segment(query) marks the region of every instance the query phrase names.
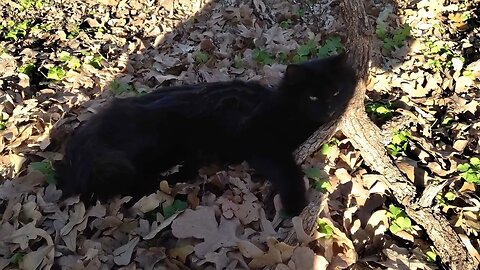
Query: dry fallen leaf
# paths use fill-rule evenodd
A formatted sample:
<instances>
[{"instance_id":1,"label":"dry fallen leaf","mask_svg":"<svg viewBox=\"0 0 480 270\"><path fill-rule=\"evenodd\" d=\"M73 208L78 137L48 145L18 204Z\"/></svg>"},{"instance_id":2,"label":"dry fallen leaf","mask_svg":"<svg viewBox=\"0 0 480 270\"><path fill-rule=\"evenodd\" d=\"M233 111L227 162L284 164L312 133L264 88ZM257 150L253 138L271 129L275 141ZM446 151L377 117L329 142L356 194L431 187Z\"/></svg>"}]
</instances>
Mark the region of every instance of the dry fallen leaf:
<instances>
[{"instance_id":1,"label":"dry fallen leaf","mask_svg":"<svg viewBox=\"0 0 480 270\"><path fill-rule=\"evenodd\" d=\"M187 238L192 237L205 240L203 242L196 245L194 249L197 256L201 258L204 258L206 254L216 251L219 247L231 247L235 246L238 239L236 235L236 229L240 224L239 220L235 218L229 221L221 216L220 224L217 224L213 207L198 206L196 210L187 209L172 222L172 234L178 238Z\"/></svg>"},{"instance_id":2,"label":"dry fallen leaf","mask_svg":"<svg viewBox=\"0 0 480 270\"><path fill-rule=\"evenodd\" d=\"M120 265L127 265L130 263L133 251L140 240L140 238L138 237L134 237L136 238L131 239L128 243L120 247L113 251L114 259L115 264Z\"/></svg>"}]
</instances>

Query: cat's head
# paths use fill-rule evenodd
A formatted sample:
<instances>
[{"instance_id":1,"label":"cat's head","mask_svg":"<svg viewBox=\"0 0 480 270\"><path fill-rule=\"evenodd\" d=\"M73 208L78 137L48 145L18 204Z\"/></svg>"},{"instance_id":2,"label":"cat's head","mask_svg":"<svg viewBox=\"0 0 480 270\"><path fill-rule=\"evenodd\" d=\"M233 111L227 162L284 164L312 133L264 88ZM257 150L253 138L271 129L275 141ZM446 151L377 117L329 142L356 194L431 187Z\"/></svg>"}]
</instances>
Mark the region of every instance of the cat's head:
<instances>
[{"instance_id":1,"label":"cat's head","mask_svg":"<svg viewBox=\"0 0 480 270\"><path fill-rule=\"evenodd\" d=\"M348 65L346 53L322 59L317 59L302 63L289 65L286 70L283 80L281 90L285 92L289 99L295 100L298 110L312 120L323 123L328 121L337 116L345 109L348 102L353 95L356 84L356 78L354 69Z\"/></svg>"}]
</instances>

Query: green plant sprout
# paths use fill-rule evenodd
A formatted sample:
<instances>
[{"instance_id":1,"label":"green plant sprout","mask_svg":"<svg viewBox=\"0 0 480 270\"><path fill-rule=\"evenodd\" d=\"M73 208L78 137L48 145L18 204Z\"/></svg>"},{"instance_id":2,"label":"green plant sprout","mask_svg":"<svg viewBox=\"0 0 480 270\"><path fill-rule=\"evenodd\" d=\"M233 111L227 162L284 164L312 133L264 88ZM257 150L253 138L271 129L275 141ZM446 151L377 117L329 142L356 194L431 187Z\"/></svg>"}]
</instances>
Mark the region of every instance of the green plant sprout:
<instances>
[{"instance_id":1,"label":"green plant sprout","mask_svg":"<svg viewBox=\"0 0 480 270\"><path fill-rule=\"evenodd\" d=\"M387 50L387 51L391 51L396 48L403 46L404 42L410 37L411 28L408 24L404 24L400 27L394 30L393 33L388 31L384 24L377 24L375 33L377 37L381 40L383 44L383 48Z\"/></svg>"},{"instance_id":2,"label":"green plant sprout","mask_svg":"<svg viewBox=\"0 0 480 270\"><path fill-rule=\"evenodd\" d=\"M288 29L292 27L291 26L293 22L292 23L291 19L288 19L281 21L279 25L280 25L280 27L284 29Z\"/></svg>"},{"instance_id":3,"label":"green plant sprout","mask_svg":"<svg viewBox=\"0 0 480 270\"><path fill-rule=\"evenodd\" d=\"M263 49L257 49L257 48L252 51L252 56L253 60L254 60L265 65L270 65L274 63L274 60L272 55L267 51Z\"/></svg>"},{"instance_id":4,"label":"green plant sprout","mask_svg":"<svg viewBox=\"0 0 480 270\"><path fill-rule=\"evenodd\" d=\"M389 207L389 211L387 212L387 216L388 216L391 222L389 229L393 234L396 234L401 231L405 231L409 230L412 226L411 221L405 213L405 212L398 207L397 207L392 204Z\"/></svg>"},{"instance_id":5,"label":"green plant sprout","mask_svg":"<svg viewBox=\"0 0 480 270\"><path fill-rule=\"evenodd\" d=\"M343 52L344 48L344 46L341 41L340 37L329 37L324 43L318 50L317 55L318 57L322 58L330 56L334 54Z\"/></svg>"},{"instance_id":6,"label":"green plant sprout","mask_svg":"<svg viewBox=\"0 0 480 270\"><path fill-rule=\"evenodd\" d=\"M8 21L7 24L7 28L9 28L8 32L4 35L5 39L12 39L16 41L19 37L23 37L26 36L28 28L29 28L30 24L30 20L25 20L19 23L15 23L12 21Z\"/></svg>"},{"instance_id":7,"label":"green plant sprout","mask_svg":"<svg viewBox=\"0 0 480 270\"><path fill-rule=\"evenodd\" d=\"M26 63L17 68L17 72L20 73L28 75L31 75L35 67L34 63Z\"/></svg>"},{"instance_id":8,"label":"green plant sprout","mask_svg":"<svg viewBox=\"0 0 480 270\"><path fill-rule=\"evenodd\" d=\"M373 102L375 103L370 103L366 105L366 112L374 114L378 117L382 119L387 120L391 119L393 116L393 112L391 103L389 102L383 103L385 102Z\"/></svg>"},{"instance_id":9,"label":"green plant sprout","mask_svg":"<svg viewBox=\"0 0 480 270\"><path fill-rule=\"evenodd\" d=\"M43 7L43 2L40 0L19 0L19 3L21 7L21 10L27 10L33 7L38 8L38 9Z\"/></svg>"},{"instance_id":10,"label":"green plant sprout","mask_svg":"<svg viewBox=\"0 0 480 270\"><path fill-rule=\"evenodd\" d=\"M48 184L56 184L55 173L51 163L48 161L43 161L41 162L33 162L29 164L29 171L35 170L40 172L44 175L45 179Z\"/></svg>"},{"instance_id":11,"label":"green plant sprout","mask_svg":"<svg viewBox=\"0 0 480 270\"><path fill-rule=\"evenodd\" d=\"M327 155L331 154L334 148L333 146L335 146L339 144L339 140L335 138L332 138L330 141L330 142L323 144L320 149L321 154L326 155Z\"/></svg>"},{"instance_id":12,"label":"green plant sprout","mask_svg":"<svg viewBox=\"0 0 480 270\"><path fill-rule=\"evenodd\" d=\"M293 59L293 63L298 63L306 61L313 55L316 53L318 44L313 40L309 40L298 48L296 54Z\"/></svg>"},{"instance_id":13,"label":"green plant sprout","mask_svg":"<svg viewBox=\"0 0 480 270\"><path fill-rule=\"evenodd\" d=\"M387 145L387 151L390 155L394 156L398 156L400 153L404 153L407 149L409 139L411 136L409 132L405 130L401 130L403 131L398 132L393 135L391 143Z\"/></svg>"},{"instance_id":14,"label":"green plant sprout","mask_svg":"<svg viewBox=\"0 0 480 270\"><path fill-rule=\"evenodd\" d=\"M427 261L431 263L435 262L437 258L437 254L435 249L434 247L430 247L430 251L429 249L425 254Z\"/></svg>"},{"instance_id":15,"label":"green plant sprout","mask_svg":"<svg viewBox=\"0 0 480 270\"><path fill-rule=\"evenodd\" d=\"M26 254L25 252L21 251L20 252L16 252L11 256L9 262L10 260L10 263L14 265L18 265L23 259Z\"/></svg>"},{"instance_id":16,"label":"green plant sprout","mask_svg":"<svg viewBox=\"0 0 480 270\"><path fill-rule=\"evenodd\" d=\"M188 203L184 201L176 199L172 204L172 205L164 207L163 210L163 214L165 218L168 218L178 212L184 210L188 207Z\"/></svg>"},{"instance_id":17,"label":"green plant sprout","mask_svg":"<svg viewBox=\"0 0 480 270\"><path fill-rule=\"evenodd\" d=\"M50 68L49 67L48 72L46 78L52 80L59 81L63 79L66 75L66 71L60 66L54 66Z\"/></svg>"},{"instance_id":18,"label":"green plant sprout","mask_svg":"<svg viewBox=\"0 0 480 270\"><path fill-rule=\"evenodd\" d=\"M109 88L111 92L115 95L119 95L123 93L128 92L135 91L134 87L126 83L121 83L116 81L112 81L109 85Z\"/></svg>"},{"instance_id":19,"label":"green plant sprout","mask_svg":"<svg viewBox=\"0 0 480 270\"><path fill-rule=\"evenodd\" d=\"M314 186L315 190L319 191L320 192L327 192L331 187L332 186L328 178L327 179L323 178L322 177L321 170L318 168L310 168L305 171L305 175L309 178L315 181Z\"/></svg>"},{"instance_id":20,"label":"green plant sprout","mask_svg":"<svg viewBox=\"0 0 480 270\"><path fill-rule=\"evenodd\" d=\"M442 194L437 194L435 198L437 202L440 206L445 207L449 205L447 201L451 201L455 200L457 196L456 195L454 192L451 191L447 191L442 197Z\"/></svg>"},{"instance_id":21,"label":"green plant sprout","mask_svg":"<svg viewBox=\"0 0 480 270\"><path fill-rule=\"evenodd\" d=\"M59 60L67 65L68 68L71 69L75 70L81 67L81 63L80 59L76 57L65 51L62 51L59 55Z\"/></svg>"},{"instance_id":22,"label":"green plant sprout","mask_svg":"<svg viewBox=\"0 0 480 270\"><path fill-rule=\"evenodd\" d=\"M458 165L457 170L457 171L461 173L459 174L461 178L470 183L474 183L475 184L480 185L480 159L476 157L471 157L473 158L470 158L469 162Z\"/></svg>"},{"instance_id":23,"label":"green plant sprout","mask_svg":"<svg viewBox=\"0 0 480 270\"><path fill-rule=\"evenodd\" d=\"M333 233L333 228L322 218L318 218L316 224L317 222L317 231L323 234L325 234L325 238L329 238L332 237Z\"/></svg>"},{"instance_id":24,"label":"green plant sprout","mask_svg":"<svg viewBox=\"0 0 480 270\"><path fill-rule=\"evenodd\" d=\"M5 130L7 126L7 121L8 120L4 119L3 113L0 112L0 130Z\"/></svg>"},{"instance_id":25,"label":"green plant sprout","mask_svg":"<svg viewBox=\"0 0 480 270\"><path fill-rule=\"evenodd\" d=\"M208 54L204 52L197 52L194 57L195 58L195 62L198 64L204 64L208 61L210 57L209 54Z\"/></svg>"},{"instance_id":26,"label":"green plant sprout","mask_svg":"<svg viewBox=\"0 0 480 270\"><path fill-rule=\"evenodd\" d=\"M67 39L74 39L79 36L81 29L77 26L75 26L71 28L68 32Z\"/></svg>"},{"instance_id":27,"label":"green plant sprout","mask_svg":"<svg viewBox=\"0 0 480 270\"><path fill-rule=\"evenodd\" d=\"M98 54L93 54L95 55L89 55L85 56L85 62L86 62L94 67L98 69L100 69L103 67L103 63L105 60L105 59L102 55Z\"/></svg>"}]
</instances>

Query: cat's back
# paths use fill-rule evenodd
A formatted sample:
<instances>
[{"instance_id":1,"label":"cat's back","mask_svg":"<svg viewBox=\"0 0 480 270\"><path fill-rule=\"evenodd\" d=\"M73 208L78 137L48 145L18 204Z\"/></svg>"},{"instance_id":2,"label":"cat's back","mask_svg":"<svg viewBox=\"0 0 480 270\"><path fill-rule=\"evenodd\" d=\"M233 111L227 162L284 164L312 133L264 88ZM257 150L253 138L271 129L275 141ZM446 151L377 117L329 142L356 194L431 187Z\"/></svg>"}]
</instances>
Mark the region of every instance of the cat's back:
<instances>
[{"instance_id":1,"label":"cat's back","mask_svg":"<svg viewBox=\"0 0 480 270\"><path fill-rule=\"evenodd\" d=\"M125 102L130 106L137 106L143 110L165 115L165 114L174 115L187 119L219 121L227 123L236 123L249 116L256 111L258 107L270 100L274 91L272 88L265 87L256 82L234 81L220 82L162 88L142 96L123 101L117 101L118 106L128 106L120 103Z\"/></svg>"}]
</instances>

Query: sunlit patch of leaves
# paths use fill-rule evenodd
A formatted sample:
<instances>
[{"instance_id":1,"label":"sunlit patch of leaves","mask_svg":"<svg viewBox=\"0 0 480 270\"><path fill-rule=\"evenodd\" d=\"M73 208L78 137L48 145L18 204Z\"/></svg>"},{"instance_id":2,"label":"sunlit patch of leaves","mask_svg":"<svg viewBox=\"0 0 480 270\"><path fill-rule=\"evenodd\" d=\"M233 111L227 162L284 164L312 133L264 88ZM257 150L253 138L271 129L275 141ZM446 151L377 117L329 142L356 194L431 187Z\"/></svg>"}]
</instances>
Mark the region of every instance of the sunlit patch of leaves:
<instances>
[{"instance_id":1,"label":"sunlit patch of leaves","mask_svg":"<svg viewBox=\"0 0 480 270\"><path fill-rule=\"evenodd\" d=\"M41 162L33 162L29 164L29 170L31 171L33 170L41 172L44 176L47 183L50 184L56 184L55 172L51 163L52 162L47 161L43 161Z\"/></svg>"},{"instance_id":2,"label":"sunlit patch of leaves","mask_svg":"<svg viewBox=\"0 0 480 270\"><path fill-rule=\"evenodd\" d=\"M163 212L165 218L167 218L171 216L180 211L184 210L188 208L188 203L184 201L176 199L171 206L164 207Z\"/></svg>"},{"instance_id":3,"label":"sunlit patch of leaves","mask_svg":"<svg viewBox=\"0 0 480 270\"><path fill-rule=\"evenodd\" d=\"M328 178L327 179L323 178L322 177L321 170L318 168L313 167L315 168L310 168L305 171L305 175L309 178L315 181L313 185L314 189L320 192L326 192L332 186Z\"/></svg>"},{"instance_id":4,"label":"sunlit patch of leaves","mask_svg":"<svg viewBox=\"0 0 480 270\"><path fill-rule=\"evenodd\" d=\"M387 212L387 216L388 216L391 222L390 223L389 230L394 234L396 234L401 231L405 231L409 230L412 226L411 220L408 217L404 211L400 208L395 206L396 205L391 204L389 207L389 211Z\"/></svg>"},{"instance_id":5,"label":"sunlit patch of leaves","mask_svg":"<svg viewBox=\"0 0 480 270\"><path fill-rule=\"evenodd\" d=\"M393 116L393 111L392 106L390 102L374 102L366 105L366 112L369 113L373 114L378 117L384 120L388 120L392 118Z\"/></svg>"},{"instance_id":6,"label":"sunlit patch of leaves","mask_svg":"<svg viewBox=\"0 0 480 270\"><path fill-rule=\"evenodd\" d=\"M43 6L43 1L41 0L19 0L19 4L20 4L22 10L27 10L33 7L38 8L42 8Z\"/></svg>"},{"instance_id":7,"label":"sunlit patch of leaves","mask_svg":"<svg viewBox=\"0 0 480 270\"><path fill-rule=\"evenodd\" d=\"M378 39L382 40L382 45L385 50L391 51L404 45L405 41L410 37L411 26L407 24L404 24L398 28L396 28L393 32L389 32L384 24L377 24L375 33Z\"/></svg>"},{"instance_id":8,"label":"sunlit patch of leaves","mask_svg":"<svg viewBox=\"0 0 480 270\"><path fill-rule=\"evenodd\" d=\"M455 63L461 67L462 67L465 60L463 56L455 54L450 47L449 47L443 42L438 40L434 41L429 40L425 42L426 49L422 52L428 57L426 64L426 67L434 72L439 72L450 68L455 67ZM464 76L471 77L469 78L474 79L473 73L468 70L463 70Z\"/></svg>"},{"instance_id":9,"label":"sunlit patch of leaves","mask_svg":"<svg viewBox=\"0 0 480 270\"><path fill-rule=\"evenodd\" d=\"M257 48L252 51L252 56L253 60L254 60L265 65L270 65L274 63L274 60L273 55L266 50L264 49L259 49Z\"/></svg>"},{"instance_id":10,"label":"sunlit patch of leaves","mask_svg":"<svg viewBox=\"0 0 480 270\"><path fill-rule=\"evenodd\" d=\"M409 139L411 136L409 132L405 130L403 130L398 132L393 135L391 143L387 145L387 151L390 155L394 156L398 156L400 153L404 153L407 150L408 144Z\"/></svg>"},{"instance_id":11,"label":"sunlit patch of leaves","mask_svg":"<svg viewBox=\"0 0 480 270\"><path fill-rule=\"evenodd\" d=\"M468 162L458 165L457 169L461 178L465 180L466 182L473 183L479 185L480 185L480 159L476 157L472 157Z\"/></svg>"}]
</instances>

